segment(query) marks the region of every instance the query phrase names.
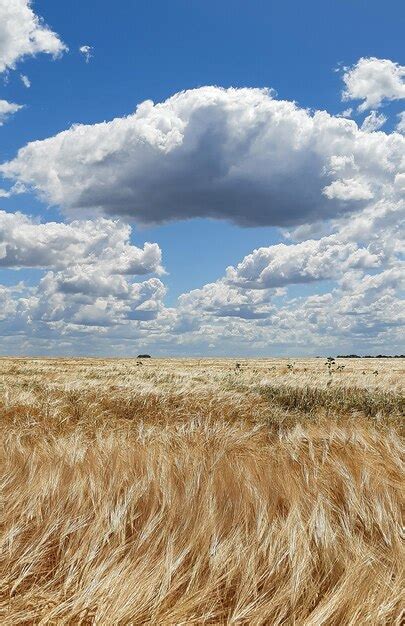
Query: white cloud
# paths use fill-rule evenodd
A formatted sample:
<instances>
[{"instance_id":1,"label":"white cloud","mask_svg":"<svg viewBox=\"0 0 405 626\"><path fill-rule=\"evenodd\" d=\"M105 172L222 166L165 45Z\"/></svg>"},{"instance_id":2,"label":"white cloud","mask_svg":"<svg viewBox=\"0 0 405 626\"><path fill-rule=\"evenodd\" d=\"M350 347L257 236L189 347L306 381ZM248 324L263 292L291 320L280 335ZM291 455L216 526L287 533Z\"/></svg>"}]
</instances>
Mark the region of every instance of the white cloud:
<instances>
[{"instance_id":1,"label":"white cloud","mask_svg":"<svg viewBox=\"0 0 405 626\"><path fill-rule=\"evenodd\" d=\"M180 299L178 308L166 317L167 329L160 320L161 333L174 345L180 345L180 350L187 355L194 346L203 350L211 343L217 346L220 353L249 354L299 353L316 354L324 350L333 351L398 352L398 346L403 345L404 338L405 308L399 292L404 283L404 267L385 269L375 275L367 275L360 269L346 271L337 284L326 293L294 297L279 297L266 305L249 303L246 310L241 312L229 308L229 303L217 304L218 309L213 309L208 294L213 289L222 291L222 285L217 283L191 292ZM234 299L242 301L244 288L240 288L240 296L234 295ZM177 328L182 337L176 335Z\"/></svg>"},{"instance_id":2,"label":"white cloud","mask_svg":"<svg viewBox=\"0 0 405 626\"><path fill-rule=\"evenodd\" d=\"M332 235L318 240L311 240L295 244L279 244L264 248L259 248L248 255L235 267L228 267L226 275L227 281L231 284L250 289L263 289L335 278L339 276L350 268L372 268L380 266L381 260L379 255L371 253L367 248L361 247L353 242L339 240L338 236Z\"/></svg>"},{"instance_id":3,"label":"white cloud","mask_svg":"<svg viewBox=\"0 0 405 626\"><path fill-rule=\"evenodd\" d=\"M177 307L161 318L162 330L167 323L167 342L179 333L181 337L181 349L185 353L202 346L205 351L210 342L222 353L246 354L298 352L312 354L327 351L398 352L398 347L404 340L405 309L401 294L405 276L405 268L402 260L404 253L405 202L399 202L382 201L372 204L353 217L344 217L331 222L329 226L334 232L315 240L307 240L299 243L279 244L255 250L234 267L229 267L223 278L181 296ZM350 164L350 160L333 160L329 166L343 172ZM313 286L316 281L324 281L321 288Z\"/></svg>"},{"instance_id":4,"label":"white cloud","mask_svg":"<svg viewBox=\"0 0 405 626\"><path fill-rule=\"evenodd\" d=\"M149 101L142 103L134 114L96 125L77 125L47 140L32 142L20 150L16 158L0 167L4 175L32 186L41 197L72 212L88 214L93 211L133 218L142 223L156 223L199 216L226 219L241 225L270 225L283 226L314 222L362 209L371 197L377 199L393 193L395 176L403 169L404 138L398 134L372 133L361 131L354 121L332 116L319 110L312 114L291 102L275 100L268 91L257 89L221 89L214 86L179 93L157 106ZM344 178L329 167L333 159L348 162Z\"/></svg>"},{"instance_id":5,"label":"white cloud","mask_svg":"<svg viewBox=\"0 0 405 626\"><path fill-rule=\"evenodd\" d=\"M17 301L15 296L19 294L23 290L21 285L10 287L0 285L0 322L8 319L15 314L17 306Z\"/></svg>"},{"instance_id":6,"label":"white cloud","mask_svg":"<svg viewBox=\"0 0 405 626\"><path fill-rule=\"evenodd\" d=\"M161 250L156 243L145 243L143 249L132 245L130 241L131 229L129 225L114 221L100 218L95 220L74 221L69 224L53 222L37 223L22 213L8 213L0 210L0 267L16 268L29 267L60 269L69 268L72 264L84 266L88 272L90 267L107 270L111 274L119 274L140 275L150 273L161 273Z\"/></svg>"},{"instance_id":7,"label":"white cloud","mask_svg":"<svg viewBox=\"0 0 405 626\"><path fill-rule=\"evenodd\" d=\"M158 320L161 334L159 338L184 354L190 354L195 347L204 353L210 343L216 346L219 354L268 354L297 353L318 354L325 350L332 351L398 352L398 346L403 345L404 336L403 327L405 320L403 303L398 296L398 276L392 277L394 270L388 270L375 279L372 275L365 281L360 273L351 283L324 294L314 294L304 297L287 298L268 307L265 316L255 318L255 311L253 306L248 315L226 316L226 309L221 315L210 314L203 310L196 313L190 318L189 312L181 308L176 309L174 318L167 317L168 327L164 329L163 320ZM159 350L159 343L154 341L153 347ZM174 334L178 327L180 334Z\"/></svg>"},{"instance_id":8,"label":"white cloud","mask_svg":"<svg viewBox=\"0 0 405 626\"><path fill-rule=\"evenodd\" d=\"M343 78L346 88L342 93L342 99L346 101L351 100L364 100L357 109L361 111L378 108L386 101L398 100L405 98L405 67L387 59L380 59L373 57L366 58L362 57L356 64L349 68L345 68Z\"/></svg>"},{"instance_id":9,"label":"white cloud","mask_svg":"<svg viewBox=\"0 0 405 626\"><path fill-rule=\"evenodd\" d=\"M24 107L20 105L13 103L11 103L5 100L0 100L0 127L7 121L8 117L12 115Z\"/></svg>"},{"instance_id":10,"label":"white cloud","mask_svg":"<svg viewBox=\"0 0 405 626\"><path fill-rule=\"evenodd\" d=\"M35 289L23 294L21 287L12 293L6 288L0 288L0 302L9 312L0 323L3 348L27 353L60 351L63 341L73 354L129 354L141 346L154 354L205 354L209 345L214 345L218 354L276 354L289 353L318 354L326 351L397 352L404 339L405 309L399 295L404 272L402 267L392 267L369 275L362 269L348 269L327 293L293 296L282 290L254 290L227 284L223 279L180 296L176 309L163 307L164 287L157 278L138 284L134 292L123 289L118 283L109 289L101 279L90 291L77 280L73 289L65 289L66 277L50 271ZM7 336L14 339L8 344Z\"/></svg>"},{"instance_id":11,"label":"white cloud","mask_svg":"<svg viewBox=\"0 0 405 626\"><path fill-rule=\"evenodd\" d=\"M0 292L0 300L7 298L7 310L14 312L16 327L20 332L22 323L26 324L25 332L33 331L38 324L59 324L60 332L66 332L66 325L105 326L127 323L131 320L145 321L154 319L161 308L166 289L158 278L151 278L142 282L133 282L132 277L152 273L162 273L160 247L156 244L145 243L143 249L130 244L131 227L116 221L102 219L73 222L69 224L52 222L37 223L24 214L0 212L0 267L18 269L23 267L49 269L37 286L14 293L3 287Z\"/></svg>"},{"instance_id":12,"label":"white cloud","mask_svg":"<svg viewBox=\"0 0 405 626\"><path fill-rule=\"evenodd\" d=\"M405 134L405 111L399 113L398 116L399 121L396 127L396 130L401 133L404 134Z\"/></svg>"},{"instance_id":13,"label":"white cloud","mask_svg":"<svg viewBox=\"0 0 405 626\"><path fill-rule=\"evenodd\" d=\"M33 321L53 324L58 322L65 331L67 325L98 326L113 326L127 323L131 320L146 321L154 319L162 305L162 300L166 292L165 287L159 279L154 278L138 283L132 283L122 276L113 276L101 268L95 269L89 272L80 267L74 267L64 272L48 272L40 282L38 287L29 299L21 302L22 313Z\"/></svg>"},{"instance_id":14,"label":"white cloud","mask_svg":"<svg viewBox=\"0 0 405 626\"><path fill-rule=\"evenodd\" d=\"M85 60L86 63L89 63L90 60L93 56L93 47L88 45L83 45L79 47L79 51L83 56Z\"/></svg>"},{"instance_id":15,"label":"white cloud","mask_svg":"<svg viewBox=\"0 0 405 626\"><path fill-rule=\"evenodd\" d=\"M395 202L379 202L368 207L364 211L349 219L336 222L333 226L334 229L339 231L338 236L344 241L350 241L355 242L359 245L365 245L370 246L373 252L383 253L385 257L390 259L397 254L399 257L403 248L404 239L403 234L405 226L405 203L402 199Z\"/></svg>"},{"instance_id":16,"label":"white cloud","mask_svg":"<svg viewBox=\"0 0 405 626\"><path fill-rule=\"evenodd\" d=\"M30 88L31 87L31 83L29 78L25 75L24 74L20 74L20 78L22 82L26 88Z\"/></svg>"},{"instance_id":17,"label":"white cloud","mask_svg":"<svg viewBox=\"0 0 405 626\"><path fill-rule=\"evenodd\" d=\"M369 115L365 118L360 129L366 132L373 132L378 130L387 122L387 117L375 111L371 111Z\"/></svg>"},{"instance_id":18,"label":"white cloud","mask_svg":"<svg viewBox=\"0 0 405 626\"><path fill-rule=\"evenodd\" d=\"M216 282L205 285L200 289L196 289L184 294L179 297L179 307L182 317L185 315L190 318L197 310L200 314L203 312L219 317L233 317L245 319L262 319L268 317L270 311L275 308L270 302L271 294L249 289L242 290L229 283L226 280L222 279Z\"/></svg>"},{"instance_id":19,"label":"white cloud","mask_svg":"<svg viewBox=\"0 0 405 626\"><path fill-rule=\"evenodd\" d=\"M40 223L24 215L0 212L0 266L16 269L36 267L44 272L37 286L0 287L0 333L3 352L60 352L62 345L73 353L128 354L131 350L175 354L201 354L211 349L224 354L313 353L341 351L397 352L403 338L404 309L400 291L404 275L402 260L405 204L401 198L405 189L404 154L405 138L398 133L370 132L373 118L361 129L353 122L318 111L313 114L289 102L274 100L266 90L224 89L209 87L181 93L161 104L143 103L134 115L93 126L77 126L50 139L29 144L2 171L17 182L3 197L22 192L31 184L44 199L63 206L70 216L82 217L66 223L50 222ZM94 210L136 218L140 222L158 222L201 215L231 220L242 225L293 225L286 243L259 248L228 269L216 281L181 295L175 307L164 306L165 285L156 276L137 282L134 277L149 273L161 273L161 252L158 244L145 244L141 249L131 244L131 227L122 222L104 218L82 219Z\"/></svg>"},{"instance_id":20,"label":"white cloud","mask_svg":"<svg viewBox=\"0 0 405 626\"><path fill-rule=\"evenodd\" d=\"M19 195L25 193L26 193L27 189L26 188L22 183L18 182L11 186L12 187L8 190L7 190L0 188L0 198L7 198L11 197L15 195Z\"/></svg>"},{"instance_id":21,"label":"white cloud","mask_svg":"<svg viewBox=\"0 0 405 626\"><path fill-rule=\"evenodd\" d=\"M373 194L371 190L370 185L366 180L362 180L359 178L352 177L354 178L341 179L337 179L323 189L322 193L330 199L339 199L343 201L355 201L369 200L373 198Z\"/></svg>"},{"instance_id":22,"label":"white cloud","mask_svg":"<svg viewBox=\"0 0 405 626\"><path fill-rule=\"evenodd\" d=\"M353 109L352 108L348 108L344 110L339 114L340 117L347 118L351 118L353 111Z\"/></svg>"},{"instance_id":23,"label":"white cloud","mask_svg":"<svg viewBox=\"0 0 405 626\"><path fill-rule=\"evenodd\" d=\"M30 0L0 0L0 73L10 69L15 69L17 63L25 57L43 53L51 54L54 58L60 56L67 48L55 33L51 31L43 21L32 10Z\"/></svg>"},{"instance_id":24,"label":"white cloud","mask_svg":"<svg viewBox=\"0 0 405 626\"><path fill-rule=\"evenodd\" d=\"M367 340L371 345L389 341L390 336L394 339L392 350L398 352L399 346L403 345L404 338L405 310L403 299L400 294L405 285L404 276L405 278L404 266L400 264L395 268L391 268L375 275L365 275L349 274L344 277L334 299L333 312L339 321L339 330L354 342L359 337Z\"/></svg>"}]
</instances>

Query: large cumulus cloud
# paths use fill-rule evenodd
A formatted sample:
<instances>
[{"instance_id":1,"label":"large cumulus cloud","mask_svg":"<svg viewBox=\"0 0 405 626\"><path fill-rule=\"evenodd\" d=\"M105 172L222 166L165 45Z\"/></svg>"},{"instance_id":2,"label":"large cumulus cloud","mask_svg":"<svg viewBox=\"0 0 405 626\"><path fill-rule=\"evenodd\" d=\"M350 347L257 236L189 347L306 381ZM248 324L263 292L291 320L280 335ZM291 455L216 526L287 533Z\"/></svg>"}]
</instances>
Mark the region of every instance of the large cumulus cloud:
<instances>
[{"instance_id":1,"label":"large cumulus cloud","mask_svg":"<svg viewBox=\"0 0 405 626\"><path fill-rule=\"evenodd\" d=\"M0 167L3 175L33 187L43 199L73 212L100 211L107 215L119 215L147 224L200 216L226 219L241 225L268 225L285 226L317 221L360 210L368 203L393 193L395 176L402 171L405 138L397 133L388 134L362 131L353 121L332 116L322 111L309 112L292 102L274 99L269 91L261 89L222 89L213 86L179 93L158 105L148 101L139 106L133 115L94 125L77 125L49 139L30 143L19 151L16 158Z\"/></svg>"}]
</instances>

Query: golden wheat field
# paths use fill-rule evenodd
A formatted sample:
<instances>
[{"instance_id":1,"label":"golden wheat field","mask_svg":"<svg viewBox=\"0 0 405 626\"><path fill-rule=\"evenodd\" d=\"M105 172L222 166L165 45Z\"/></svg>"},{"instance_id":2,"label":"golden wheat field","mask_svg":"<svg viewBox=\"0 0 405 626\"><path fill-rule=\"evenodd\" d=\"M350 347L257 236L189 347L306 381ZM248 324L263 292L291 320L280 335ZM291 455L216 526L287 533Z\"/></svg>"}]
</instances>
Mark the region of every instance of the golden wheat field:
<instances>
[{"instance_id":1,"label":"golden wheat field","mask_svg":"<svg viewBox=\"0 0 405 626\"><path fill-rule=\"evenodd\" d=\"M200 360L10 359L0 359L1 465L0 622L3 626L23 624L176 625L199 624L308 625L404 624L404 564L403 527L404 483L403 428L405 359L343 359L327 365L324 359Z\"/></svg>"}]
</instances>

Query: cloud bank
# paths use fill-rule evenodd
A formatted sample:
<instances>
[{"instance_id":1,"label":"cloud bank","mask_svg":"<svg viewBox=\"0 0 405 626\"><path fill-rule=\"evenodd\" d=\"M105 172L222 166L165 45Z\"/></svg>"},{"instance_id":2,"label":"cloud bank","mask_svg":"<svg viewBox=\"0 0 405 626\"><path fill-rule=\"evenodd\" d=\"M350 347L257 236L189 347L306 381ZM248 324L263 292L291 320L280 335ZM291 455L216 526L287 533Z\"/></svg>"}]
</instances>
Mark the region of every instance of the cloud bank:
<instances>
[{"instance_id":1,"label":"cloud bank","mask_svg":"<svg viewBox=\"0 0 405 626\"><path fill-rule=\"evenodd\" d=\"M400 115L396 132L380 131L387 118L374 109L394 95L394 89L371 86L356 89L353 74L346 84L349 93L363 100L362 110L371 109L360 129L355 122L320 111L308 111L291 102L276 99L270 90L206 87L179 93L160 104L145 101L130 116L91 126L77 125L46 140L29 143L9 162L1 166L1 172L15 183L3 198L31 187L43 200L61 207L69 221L40 223L23 214L0 211L0 266L16 274L15 286L0 286L0 333L4 352L57 352L62 344L65 353L128 354L145 350L162 354L203 354L210 350L219 354L319 353L332 351L397 352L404 341L405 309L401 295L404 287L405 177L405 138L401 133L403 119ZM259 248L223 270L217 280L182 294L173 306L166 306L161 248L155 243L132 245L130 220L146 225L195 217L221 218L242 226L280 225L280 243ZM34 287L20 280L20 268L36 268L42 275ZM377 60L363 59L345 73L364 71L364 62ZM383 61L385 73L393 68Z\"/></svg>"}]
</instances>

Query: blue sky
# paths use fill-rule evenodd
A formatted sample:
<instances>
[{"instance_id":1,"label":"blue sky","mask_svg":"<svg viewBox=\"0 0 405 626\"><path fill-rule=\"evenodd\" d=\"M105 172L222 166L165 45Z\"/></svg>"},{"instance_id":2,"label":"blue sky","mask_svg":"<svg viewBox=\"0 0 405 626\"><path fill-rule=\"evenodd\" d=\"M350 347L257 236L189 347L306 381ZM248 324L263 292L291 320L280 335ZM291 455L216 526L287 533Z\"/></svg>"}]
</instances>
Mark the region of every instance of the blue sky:
<instances>
[{"instance_id":1,"label":"blue sky","mask_svg":"<svg viewBox=\"0 0 405 626\"><path fill-rule=\"evenodd\" d=\"M393 134L403 107L400 85L396 94L382 93L380 101L360 112L357 108L368 94L342 102L343 76L363 58L403 63L404 3L390 0L384 4L368 0L346 0L298 2L186 1L159 2L122 0L117 3L37 0L30 7L69 49L53 60L47 52L19 57L3 74L0 99L24 105L0 127L0 163L15 162L17 150L33 141L49 139L77 124L93 125L132 114L140 103L148 99L157 104L184 90L213 86L227 88L273 88L275 100L295 102L299 110L326 110L334 117L351 107L350 118L360 126L372 110L387 118L384 125L367 133ZM290 231L297 227L312 227L308 241L347 231L345 222L333 223L334 213L322 215L287 219L249 219L246 227L241 216L232 217L232 201L228 204L225 211L194 209L188 216L186 206L177 217L173 208L168 216L160 199L158 224L146 223L128 210L102 207L101 214L131 225L130 245L142 247L145 241L158 244L166 274L157 274L167 290L164 301L149 307L158 312L152 322L157 345L150 344L156 352L165 341L169 353L195 354L284 353L314 353L344 345L368 352L376 341L379 350L396 350L401 324L397 314L397 303L390 302L395 320L361 320L356 327L342 322L342 336L331 334L334 324L319 310L308 331L295 318L291 341L275 340L277 324L286 306L280 335L284 335L293 309L313 306L307 298L329 295L341 301L342 280L359 297L355 273L361 270L371 277L379 272L398 270L398 258L387 260L387 249L376 251L374 241L356 242L374 258L349 267L347 276L325 271L264 283L261 277L247 283L245 275L234 283L239 295L221 293L221 301L236 297L236 307L249 307L249 315L240 318L242 327L233 328L238 317L218 309L207 303L199 292L191 305L189 292L224 279L225 290L231 283L224 277L228 266L236 267L257 248L267 248L272 260L275 244L299 245L303 238ZM10 314L5 314L3 352L81 353L84 348L76 335L88 337L90 353L108 353L110 345L119 354L149 345L148 328L130 312L126 326L122 317L103 326L72 321L85 318L65 302L64 314L50 322L51 316L28 313L10 326ZM35 161L22 168L17 158L16 171L0 184L6 191L18 180L28 188L26 193L0 198L0 209L8 213L21 212L39 221L65 223L93 215L65 194L59 202L42 180ZM62 271L58 264L42 266L36 262L2 265L0 283L9 288L23 281L21 298L38 297L33 291L46 272ZM370 224L373 203L382 200L368 190L363 173L360 182L351 175L348 180L363 186L359 201L333 195L337 219L342 199L349 215L359 216L362 210ZM207 311L197 330L172 333L167 323L186 328L194 307ZM282 211L295 215L294 187ZM243 210L254 215L256 198L247 196ZM374 165L355 163L354 169L372 175ZM87 64L78 47L91 45L91 57ZM177 298L184 293L188 309L180 311ZM296 187L297 198L305 192L305 179ZM156 182L141 195L146 204ZM267 341L263 319L273 330ZM32 86L25 88L20 75L27 76ZM338 241L345 248L342 264L349 245L345 238ZM401 146L392 157L397 165ZM288 294L275 293L274 289L288 289ZM131 282L145 279L134 273ZM297 175L304 177L306 169L300 167ZM399 217L389 221L398 228ZM27 4L26 0L14 0L17 5ZM183 193L180 182L175 197ZM290 298L281 306L279 297ZM113 333L107 342L107 326ZM6 305L15 313L16 304ZM262 183L267 190L266 171ZM137 158L129 146L130 158ZM14 331L20 339L13 342ZM195 156L195 168L201 167Z\"/></svg>"}]
</instances>

